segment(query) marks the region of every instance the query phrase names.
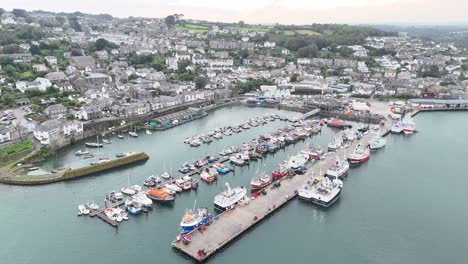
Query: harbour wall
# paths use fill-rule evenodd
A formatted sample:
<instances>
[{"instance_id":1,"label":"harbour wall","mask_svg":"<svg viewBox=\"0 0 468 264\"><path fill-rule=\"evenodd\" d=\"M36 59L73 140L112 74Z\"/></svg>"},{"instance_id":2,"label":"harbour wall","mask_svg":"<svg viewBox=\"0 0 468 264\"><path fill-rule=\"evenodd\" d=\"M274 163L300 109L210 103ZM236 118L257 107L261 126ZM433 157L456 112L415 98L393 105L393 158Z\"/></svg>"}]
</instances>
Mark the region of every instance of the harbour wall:
<instances>
[{"instance_id":1,"label":"harbour wall","mask_svg":"<svg viewBox=\"0 0 468 264\"><path fill-rule=\"evenodd\" d=\"M33 178L37 176L31 176L23 177L21 175L15 176L9 176L0 178L0 183L15 185L22 185L27 186L48 184L57 182L70 180L79 178L104 171L105 171L128 165L146 161L150 158L146 153L142 152L127 156L122 158L118 158L107 162L90 166L74 169L60 173L55 174L41 175L35 179Z\"/></svg>"}]
</instances>

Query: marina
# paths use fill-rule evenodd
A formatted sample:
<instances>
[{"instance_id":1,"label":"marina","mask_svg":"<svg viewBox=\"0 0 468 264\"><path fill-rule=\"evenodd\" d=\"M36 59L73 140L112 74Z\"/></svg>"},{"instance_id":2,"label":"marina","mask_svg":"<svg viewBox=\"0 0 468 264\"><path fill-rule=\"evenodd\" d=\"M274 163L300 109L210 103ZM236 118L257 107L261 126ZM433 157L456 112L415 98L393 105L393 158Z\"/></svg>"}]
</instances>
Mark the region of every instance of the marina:
<instances>
[{"instance_id":1,"label":"marina","mask_svg":"<svg viewBox=\"0 0 468 264\"><path fill-rule=\"evenodd\" d=\"M187 245L179 241L173 241L172 246L194 260L201 262L205 261L258 223L265 219L292 199L298 195L298 189L309 179L304 175L295 175L297 176L282 178L280 187L272 187L268 188L267 194L258 196L247 205L237 207L233 210L229 210L213 218L214 219L203 232L193 231L187 234L191 236L191 242ZM320 175L322 171L326 171L331 161L333 162L337 157L344 154L345 149L339 149L331 155L325 156L315 164L310 166L307 172L307 176L314 175ZM369 137L376 133L369 133L365 138L361 139L361 144L368 145ZM387 126L384 130L388 130Z\"/></svg>"},{"instance_id":2,"label":"marina","mask_svg":"<svg viewBox=\"0 0 468 264\"><path fill-rule=\"evenodd\" d=\"M357 223L360 215L369 215L370 221L384 223L390 215L387 211L400 214L409 212L400 206L395 207L393 203L382 203L381 199L396 200L400 205L403 201L401 197L389 196L384 186L391 186L392 191L404 191L399 183L407 181L407 173L394 168L388 169L386 163L415 162L415 166L423 166L416 159L414 144L422 146L435 135L429 130L439 131L446 128L431 128L432 120L422 115L416 120L420 133L414 135L386 136L387 146L372 153L369 161L351 169L345 180L341 198L325 211L312 203L294 200L294 190L299 190L309 177L307 173L282 180L280 187L272 190L267 186L267 194L258 196L247 205L237 207L233 210L227 210L216 218L213 206L213 198L224 189L226 181L232 186L249 186L257 170L270 173L276 169L279 163L301 152L306 146L319 145L325 150L329 141L342 132L323 127L321 133L267 155L261 160L242 166L229 165L226 157L219 159L229 167L235 168L235 173L219 174L217 181L210 183L200 182L198 190L178 193L173 206L153 205L148 212L135 217L129 215L129 220L115 228L107 222L104 214L76 217L78 204L91 200L102 201L106 193L128 185L128 175L130 175L130 184L142 184L147 175L160 175L166 170L174 176L181 163L214 154L220 158L219 152L232 146L240 146L261 134L271 133L288 124L280 122L267 124L258 131L251 130L228 137L216 144L204 145L198 148L186 148L181 141L196 131L210 131L214 119L223 127L222 120L237 118L231 115L232 108L217 110L204 119L185 124L168 131L146 135L140 132L139 138L127 138L115 144L117 139L109 138L114 144L105 145L100 151L104 156L121 152L146 150L151 159L145 166L127 167L65 183L49 185L30 190L23 198L28 200L40 194L44 201L56 204L57 230L67 229L76 242L80 242L91 257L99 259L103 248L94 244L112 240L113 248L107 250L124 261L132 261L117 248L128 246L130 250L146 249L150 243L155 243L157 249L137 257L141 261L150 261L158 256L167 263L190 263L189 258L182 258L176 254L167 254L173 246L172 242L179 233L179 224L186 208L192 208L195 199L198 206L205 207L214 214L212 223L203 231L195 231L190 234L191 240L186 251L199 259L197 246L204 241L208 243L204 251L214 250L204 260L216 256L216 262L237 263L242 254L249 254L249 258L261 258L271 263L280 263L294 255L301 260L310 259L312 253L323 260L320 253L327 249L329 244L337 244L344 248L348 242L354 244L350 248L371 247L374 241L383 242L371 234L378 231L379 237L388 234L384 225L371 232ZM69 164L77 167L90 162L75 156L76 151L86 149L81 145L77 144L41 166L40 170L49 170ZM309 168L315 173L321 169L324 174L330 164L349 155L354 148L350 145ZM278 244L272 243L279 235L290 241L292 252L284 253ZM392 259L391 252L410 250L418 250L409 245L396 243L384 257ZM16 190L23 187L10 186L5 193L13 205L18 203L13 199ZM350 256L344 252L338 252L331 257L333 262L346 260ZM41 207L34 210L37 221L45 221L47 215ZM31 223L19 232L31 232L32 228L40 231L40 225L23 219ZM57 232L48 232L53 244L63 236ZM424 231L434 226L415 216ZM253 117L274 110L270 109L254 108ZM234 107L241 117L234 122L245 120L245 108ZM423 191L421 199L414 197L405 203L413 204L422 199L427 199L427 193ZM400 226L390 232L403 232L413 236L409 229ZM46 261L47 256L33 249L38 261ZM229 242L224 242L218 247L207 240L220 242L221 238L230 238ZM268 252L254 249L263 244L272 248ZM386 133L372 130L365 137L366 142L373 138L371 133ZM11 214L15 209L8 204L3 214ZM364 233L370 240L361 239L353 230ZM309 251L299 251L305 243L312 245ZM356 256L352 262L365 262L365 258ZM298 114L281 111L280 114L294 117ZM433 173L420 167L426 178ZM336 232L326 228L332 221ZM234 223L243 231L237 236ZM58 255L58 259L65 261L70 256ZM365 209L370 207L377 212L369 214ZM106 221L106 225L99 224L95 219ZM219 232L218 228L228 230L227 234ZM171 136L180 143L168 141ZM54 198L58 195L65 198L59 201ZM86 244L91 239L97 241L91 245ZM290 194L290 202L286 202L286 194ZM443 228L444 232L452 229L448 226ZM158 240L151 238L153 234L158 236ZM7 258L15 259L8 252ZM185 247L180 241L177 246ZM73 192L66 191L73 186ZM221 250L229 245L229 250ZM261 226L251 228L262 222ZM447 117L440 116L439 121ZM3 229L6 234L11 231Z\"/></svg>"}]
</instances>

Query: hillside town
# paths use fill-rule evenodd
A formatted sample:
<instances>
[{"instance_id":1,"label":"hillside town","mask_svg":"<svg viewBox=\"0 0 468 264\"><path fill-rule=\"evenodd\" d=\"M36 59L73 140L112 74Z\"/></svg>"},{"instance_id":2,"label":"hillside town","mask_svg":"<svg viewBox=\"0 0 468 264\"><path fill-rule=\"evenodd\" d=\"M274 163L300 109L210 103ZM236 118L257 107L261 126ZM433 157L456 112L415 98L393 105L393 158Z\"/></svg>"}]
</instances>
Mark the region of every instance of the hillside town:
<instances>
[{"instance_id":1,"label":"hillside town","mask_svg":"<svg viewBox=\"0 0 468 264\"><path fill-rule=\"evenodd\" d=\"M98 15L55 13L40 11L29 12L19 9L8 11L0 9L0 87L1 109L0 142L2 146L17 142L26 137L33 139L39 145L59 148L97 132L96 126L101 123L100 129L136 122L149 125L149 121L168 113L211 106L220 102L242 100L251 104L286 105L342 111L344 102L373 100L394 101L414 98L435 99L468 99L468 48L450 43L443 43L407 37L398 33L367 30L354 39L349 36L358 35L359 26L343 38L335 26L314 25L309 28L274 25L248 25L241 21L234 24L216 23L186 19L180 14L159 18L115 18L109 15ZM155 127L166 125L156 122Z\"/></svg>"}]
</instances>

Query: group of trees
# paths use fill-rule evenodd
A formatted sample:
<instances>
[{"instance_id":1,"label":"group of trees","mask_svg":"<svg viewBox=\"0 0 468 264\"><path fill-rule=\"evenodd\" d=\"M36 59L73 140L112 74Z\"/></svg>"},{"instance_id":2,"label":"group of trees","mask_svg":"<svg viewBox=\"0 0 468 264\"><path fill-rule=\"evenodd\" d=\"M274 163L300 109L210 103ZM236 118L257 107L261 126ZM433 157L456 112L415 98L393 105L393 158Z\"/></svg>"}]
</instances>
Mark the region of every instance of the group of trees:
<instances>
[{"instance_id":1,"label":"group of trees","mask_svg":"<svg viewBox=\"0 0 468 264\"><path fill-rule=\"evenodd\" d=\"M364 45L366 37L373 36L386 36L395 34L368 27L361 27L345 25L331 24L315 24L308 26L277 26L258 41L274 41L277 45L298 53L298 57L330 57L330 52L338 56L347 57L351 55L352 51L345 47L338 48L338 46L355 45ZM300 33L300 31L307 31L312 33L310 34ZM325 47L329 52L321 52ZM290 32L290 34L284 34L284 32Z\"/></svg>"},{"instance_id":2,"label":"group of trees","mask_svg":"<svg viewBox=\"0 0 468 264\"><path fill-rule=\"evenodd\" d=\"M138 55L134 53L128 57L128 61L129 65L136 66L134 67L141 68L150 67L158 71L161 71L165 69L165 59L163 56L159 55L150 54L144 55Z\"/></svg>"},{"instance_id":3,"label":"group of trees","mask_svg":"<svg viewBox=\"0 0 468 264\"><path fill-rule=\"evenodd\" d=\"M25 25L9 25L8 27L6 26L2 29L0 29L0 45L4 45L15 44L21 42L35 40L39 40L46 36L44 32L37 28Z\"/></svg>"},{"instance_id":4,"label":"group of trees","mask_svg":"<svg viewBox=\"0 0 468 264\"><path fill-rule=\"evenodd\" d=\"M94 44L91 45L90 50L92 51L96 51L96 50L100 51L105 50L110 50L115 49L119 47L120 46L115 43L114 43L102 38L100 38L96 40Z\"/></svg>"},{"instance_id":5,"label":"group of trees","mask_svg":"<svg viewBox=\"0 0 468 264\"><path fill-rule=\"evenodd\" d=\"M250 79L244 82L239 82L238 85L239 92L243 94L255 91L260 88L261 85L272 85L274 84L272 80L261 78L263 79Z\"/></svg>"}]
</instances>

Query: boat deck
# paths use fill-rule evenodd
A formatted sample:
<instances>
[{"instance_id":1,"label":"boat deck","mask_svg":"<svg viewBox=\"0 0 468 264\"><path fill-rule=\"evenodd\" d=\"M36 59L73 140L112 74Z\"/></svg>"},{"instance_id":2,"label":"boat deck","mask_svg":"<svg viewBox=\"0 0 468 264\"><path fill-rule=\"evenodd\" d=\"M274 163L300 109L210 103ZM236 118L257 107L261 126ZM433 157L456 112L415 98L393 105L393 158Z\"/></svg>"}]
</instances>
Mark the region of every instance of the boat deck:
<instances>
[{"instance_id":1,"label":"boat deck","mask_svg":"<svg viewBox=\"0 0 468 264\"><path fill-rule=\"evenodd\" d=\"M319 175L320 172L325 173L330 163L335 161L338 156L342 157L345 152L354 148L357 143L367 145L370 139L377 134L382 135L386 134L389 127L387 126L381 131L372 131L366 135L360 140L351 145L348 149L341 149L328 156L324 157L315 164L310 166L306 174L283 178L281 181L281 186L277 188L267 187L267 194L258 196L247 205L239 206L232 210L226 211L215 217L204 231L195 230L190 233L191 241L187 246L181 241L173 241L172 246L177 250L194 260L200 262L207 260L224 247L236 239L248 230L296 197L298 189L301 188L312 174ZM205 254L199 254L201 250Z\"/></svg>"}]
</instances>

